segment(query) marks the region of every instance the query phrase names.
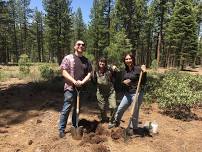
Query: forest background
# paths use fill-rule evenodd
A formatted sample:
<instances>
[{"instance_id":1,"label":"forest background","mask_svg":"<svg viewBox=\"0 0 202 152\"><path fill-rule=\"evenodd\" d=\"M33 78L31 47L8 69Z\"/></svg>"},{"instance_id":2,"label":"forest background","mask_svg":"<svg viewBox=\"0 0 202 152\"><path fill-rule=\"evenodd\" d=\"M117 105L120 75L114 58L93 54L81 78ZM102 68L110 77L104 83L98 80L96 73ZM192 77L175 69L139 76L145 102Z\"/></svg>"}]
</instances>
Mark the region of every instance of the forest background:
<instances>
[{"instance_id":1,"label":"forest background","mask_svg":"<svg viewBox=\"0 0 202 152\"><path fill-rule=\"evenodd\" d=\"M88 25L84 23L80 7L73 13L71 6L71 0L43 0L43 12L36 9L30 9L30 0L12 0L4 1L0 0L0 63L8 64L9 63L18 63L21 54L26 54L31 62L53 62L60 63L65 54L69 54L72 50L74 42L79 39L84 40L86 44L86 55L92 61L96 61L99 57L104 55L108 58L110 63L120 65L123 52L131 51L136 57L137 64L146 64L149 68L152 63L164 67L178 67L183 68L188 65L193 66L202 64L202 41L201 37L200 26L202 19L202 3L198 0L137 0L94 0L90 15L90 21Z\"/></svg>"},{"instance_id":2,"label":"forest background","mask_svg":"<svg viewBox=\"0 0 202 152\"><path fill-rule=\"evenodd\" d=\"M63 82L61 79L61 75L58 64L60 64L64 56L73 52L73 47L76 40L84 40L86 47L85 55L89 58L95 68L98 58L104 55L108 60L109 64L115 64L118 68L115 86L116 92L121 92L121 72L124 66L122 61L122 57L125 52L132 52L135 57L136 64L145 64L148 69L148 82L145 88L145 98L148 103L157 102L161 108L172 110L181 111L185 110L190 115L190 109L194 106L200 106L202 99L202 79L200 72L202 61L202 33L200 28L202 21L202 2L197 0L124 0L126 1L118 0L94 0L90 14L90 22L86 25L83 20L81 8L79 6L75 13L72 11L71 0L42 0L44 11L34 10L30 8L30 0L10 0L4 1L0 0L0 80L10 84L12 78L24 79L28 82L33 82L37 84L37 91L47 89L55 92L62 91ZM96 92L94 84L89 83L89 88L86 93L93 101L96 100L94 92ZM178 71L173 71L163 74L157 71L160 67L165 70L174 69ZM41 86L44 82L48 82L45 86ZM193 73L198 71L197 76Z\"/></svg>"},{"instance_id":3,"label":"forest background","mask_svg":"<svg viewBox=\"0 0 202 152\"><path fill-rule=\"evenodd\" d=\"M69 151L73 152L88 151L98 152L103 151L127 151L160 151L164 152L171 151L201 151L202 131L202 39L202 0L93 0L88 25L84 22L81 8L73 11L70 0L42 0L43 10L31 9L30 0L0 0L0 112L0 150L5 151ZM85 54L95 66L99 57L106 56L110 64L115 64L118 68L115 86L117 94L117 103L120 103L123 93L121 89L121 72L123 67L122 58L124 52L132 52L135 56L137 64L147 64L147 83L144 89L144 101L140 111L140 127L143 128L144 122L156 120L159 125L159 133L153 136L144 134L139 138L133 138L127 145L123 142L121 134L114 142L113 130L108 132L106 124L102 126L106 133L92 135L91 131L85 135L82 146L78 141L71 140L69 132L64 140L58 139L58 114L63 104L63 87L64 83L59 66L63 57L67 54L73 53L74 42L79 39L84 40L86 47ZM99 121L98 117L99 113L96 100L96 85L89 82L86 88L81 91L81 117L88 121L87 126ZM127 111L123 118L122 127L126 127L131 112ZM83 0L79 3L87 2Z\"/></svg>"}]
</instances>

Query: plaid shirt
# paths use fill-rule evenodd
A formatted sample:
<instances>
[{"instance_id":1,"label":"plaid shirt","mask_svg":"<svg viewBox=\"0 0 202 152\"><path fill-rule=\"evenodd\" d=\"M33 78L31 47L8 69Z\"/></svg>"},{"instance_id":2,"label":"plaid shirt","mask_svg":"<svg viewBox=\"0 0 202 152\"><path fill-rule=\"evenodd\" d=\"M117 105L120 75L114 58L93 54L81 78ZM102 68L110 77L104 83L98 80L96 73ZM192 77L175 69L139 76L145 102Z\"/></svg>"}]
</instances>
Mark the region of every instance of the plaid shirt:
<instances>
[{"instance_id":1,"label":"plaid shirt","mask_svg":"<svg viewBox=\"0 0 202 152\"><path fill-rule=\"evenodd\" d=\"M61 63L60 68L62 70L66 70L70 75L70 76L76 80L82 80L87 74L88 73L92 71L92 67L90 63L87 58L86 58L83 56L78 58L78 57L73 54L68 54L70 55L65 56ZM64 91L67 90L73 90L73 86L72 82L71 82L67 80L65 80ZM76 70L78 71L75 71Z\"/></svg>"},{"instance_id":2,"label":"plaid shirt","mask_svg":"<svg viewBox=\"0 0 202 152\"><path fill-rule=\"evenodd\" d=\"M66 55L63 59L61 64L60 67L61 70L66 70L74 79L74 67L75 63L74 61L73 54L68 54L70 55ZM71 82L67 80L65 80L64 90L73 90L73 86L72 82Z\"/></svg>"}]
</instances>

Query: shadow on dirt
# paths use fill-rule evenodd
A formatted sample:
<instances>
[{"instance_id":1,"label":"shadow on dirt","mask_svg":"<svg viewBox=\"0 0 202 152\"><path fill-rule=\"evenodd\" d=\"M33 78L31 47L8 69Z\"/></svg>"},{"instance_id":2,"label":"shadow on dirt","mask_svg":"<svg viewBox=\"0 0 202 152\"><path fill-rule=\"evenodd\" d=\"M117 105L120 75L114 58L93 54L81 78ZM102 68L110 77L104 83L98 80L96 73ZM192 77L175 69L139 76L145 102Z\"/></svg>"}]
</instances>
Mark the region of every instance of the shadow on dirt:
<instances>
[{"instance_id":1,"label":"shadow on dirt","mask_svg":"<svg viewBox=\"0 0 202 152\"><path fill-rule=\"evenodd\" d=\"M36 82L32 82L25 84L10 85L9 87L4 87L6 88L1 87L0 94L0 127L4 127L10 125L20 123L25 121L31 118L39 116L40 114L49 109L51 109L59 112L61 110L63 103L63 87L64 83L62 77L55 77L54 79L47 81ZM88 107L85 109L89 109L96 107L96 102L92 100L94 99L93 95L95 94L95 91L89 93L88 90L84 90L81 94L81 100L85 100L85 104L82 104L82 107ZM94 106L89 106L89 105L93 105Z\"/></svg>"},{"instance_id":2,"label":"shadow on dirt","mask_svg":"<svg viewBox=\"0 0 202 152\"><path fill-rule=\"evenodd\" d=\"M102 124L95 120L93 121L89 121L85 119L81 119L79 122L79 126L83 126L84 132L84 134L82 140L79 144L80 146L87 145L91 144L91 150L95 152L110 152L109 147L107 147L104 143L108 141L107 137L110 136L110 132L103 127Z\"/></svg>"},{"instance_id":3,"label":"shadow on dirt","mask_svg":"<svg viewBox=\"0 0 202 152\"><path fill-rule=\"evenodd\" d=\"M97 144L105 142L108 139L105 137L111 137L113 141L114 140L122 140L123 142L124 136L124 128L120 127L114 128L110 130L106 129L103 125L104 124L97 122L99 121L93 120L95 121L90 121L85 119L81 119L79 122L79 126L83 126L84 131L84 135L83 139L80 144L81 145L88 143L93 144ZM152 137L148 129L139 127L138 129L132 130L131 128L131 134L127 136L131 137L138 137L136 136L143 137Z\"/></svg>"},{"instance_id":4,"label":"shadow on dirt","mask_svg":"<svg viewBox=\"0 0 202 152\"><path fill-rule=\"evenodd\" d=\"M133 130L133 135L143 137L152 137L152 135L150 134L149 130L144 127L143 128L139 127L138 128L138 129Z\"/></svg>"},{"instance_id":5,"label":"shadow on dirt","mask_svg":"<svg viewBox=\"0 0 202 152\"><path fill-rule=\"evenodd\" d=\"M193 120L195 120L202 121L202 117L200 117L196 114L190 111L181 111L183 110L178 111L166 110L168 111L159 112L163 115L165 115L175 119L178 119L184 121L189 122Z\"/></svg>"},{"instance_id":6,"label":"shadow on dirt","mask_svg":"<svg viewBox=\"0 0 202 152\"><path fill-rule=\"evenodd\" d=\"M59 112L63 105L63 98L64 100L63 91L64 81L61 76L57 76L52 79L53 80L35 82L31 82L24 84L23 83L10 85L7 87L1 86L0 95L0 127L20 123L32 118L38 116L47 110L51 109ZM80 91L81 112L89 114L96 115L99 113L97 105L96 96L96 87L91 81Z\"/></svg>"},{"instance_id":7,"label":"shadow on dirt","mask_svg":"<svg viewBox=\"0 0 202 152\"><path fill-rule=\"evenodd\" d=\"M91 121L85 119L81 119L79 122L79 126L83 126L83 127L85 131L83 132L87 133L94 132L95 133L97 128L99 124L99 122L97 120Z\"/></svg>"},{"instance_id":8,"label":"shadow on dirt","mask_svg":"<svg viewBox=\"0 0 202 152\"><path fill-rule=\"evenodd\" d=\"M107 136L111 135L110 134L110 132L103 127L99 122L95 120L93 121L89 121L85 119L81 119L79 122L79 126L83 126L84 131L84 135L82 140L79 145L81 146L82 145L89 144L93 144L93 148L95 151L99 151L99 150L102 146L107 152L107 147L103 147L102 143L106 142L107 140ZM102 145L99 145L100 144Z\"/></svg>"},{"instance_id":9,"label":"shadow on dirt","mask_svg":"<svg viewBox=\"0 0 202 152\"><path fill-rule=\"evenodd\" d=\"M199 72L197 70L189 69L184 69L180 71L191 72Z\"/></svg>"},{"instance_id":10,"label":"shadow on dirt","mask_svg":"<svg viewBox=\"0 0 202 152\"><path fill-rule=\"evenodd\" d=\"M124 128L120 128L114 129L111 131L111 138L114 140L124 139L124 141L128 141L128 140L133 138L136 137L152 137L152 136L149 131L149 130L143 127L144 128L139 127L138 129L131 129L127 134L127 135L126 137L125 130Z\"/></svg>"}]
</instances>

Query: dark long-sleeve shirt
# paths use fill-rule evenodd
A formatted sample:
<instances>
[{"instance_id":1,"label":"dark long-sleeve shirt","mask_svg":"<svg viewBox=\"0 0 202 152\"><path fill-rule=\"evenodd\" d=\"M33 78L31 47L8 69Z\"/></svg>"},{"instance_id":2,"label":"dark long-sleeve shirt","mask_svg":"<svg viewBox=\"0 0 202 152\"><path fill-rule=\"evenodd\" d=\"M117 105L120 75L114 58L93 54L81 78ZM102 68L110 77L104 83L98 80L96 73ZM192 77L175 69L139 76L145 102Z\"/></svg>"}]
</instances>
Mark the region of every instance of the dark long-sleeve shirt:
<instances>
[{"instance_id":1,"label":"dark long-sleeve shirt","mask_svg":"<svg viewBox=\"0 0 202 152\"><path fill-rule=\"evenodd\" d=\"M127 69L126 68L123 72L122 78L122 82L125 81L123 80L129 79L132 81L128 84L130 85L124 85L126 84L122 83L123 84L123 88L124 90L122 91L130 93L135 93L135 91L136 91L139 78L141 70L141 67L139 66L134 66L131 70L131 71ZM144 84L145 86L146 80L146 72L144 72L142 76L141 84L141 88Z\"/></svg>"}]
</instances>

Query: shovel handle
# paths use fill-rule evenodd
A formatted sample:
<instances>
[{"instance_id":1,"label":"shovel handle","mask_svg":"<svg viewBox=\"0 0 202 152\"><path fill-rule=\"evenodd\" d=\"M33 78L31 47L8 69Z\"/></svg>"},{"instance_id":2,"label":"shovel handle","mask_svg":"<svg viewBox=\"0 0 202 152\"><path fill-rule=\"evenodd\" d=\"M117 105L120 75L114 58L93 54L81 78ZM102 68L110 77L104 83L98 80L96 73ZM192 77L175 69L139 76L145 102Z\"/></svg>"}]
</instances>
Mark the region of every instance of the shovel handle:
<instances>
[{"instance_id":1,"label":"shovel handle","mask_svg":"<svg viewBox=\"0 0 202 152\"><path fill-rule=\"evenodd\" d=\"M77 98L76 105L77 103L76 108L76 113L79 114L80 100L80 91L77 87L76 90L77 94Z\"/></svg>"},{"instance_id":2,"label":"shovel handle","mask_svg":"<svg viewBox=\"0 0 202 152\"><path fill-rule=\"evenodd\" d=\"M137 102L139 94L138 95L139 92L141 81L143 73L141 70L140 74L137 87L134 98L133 99L133 100L131 108L131 118L134 112L135 106Z\"/></svg>"},{"instance_id":3,"label":"shovel handle","mask_svg":"<svg viewBox=\"0 0 202 152\"><path fill-rule=\"evenodd\" d=\"M131 116L129 120L128 125L126 129L124 129L124 141L125 143L128 139L128 132L130 128L130 124L131 124L133 118L131 117L133 117L132 114L133 115L136 104L138 104L137 100L138 100L140 85L143 73L141 70L138 82L137 87L134 98L133 99L132 105L131 106Z\"/></svg>"}]
</instances>

